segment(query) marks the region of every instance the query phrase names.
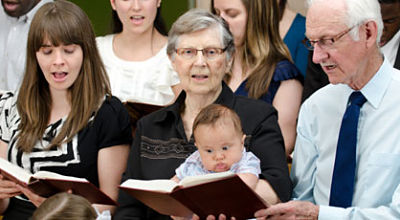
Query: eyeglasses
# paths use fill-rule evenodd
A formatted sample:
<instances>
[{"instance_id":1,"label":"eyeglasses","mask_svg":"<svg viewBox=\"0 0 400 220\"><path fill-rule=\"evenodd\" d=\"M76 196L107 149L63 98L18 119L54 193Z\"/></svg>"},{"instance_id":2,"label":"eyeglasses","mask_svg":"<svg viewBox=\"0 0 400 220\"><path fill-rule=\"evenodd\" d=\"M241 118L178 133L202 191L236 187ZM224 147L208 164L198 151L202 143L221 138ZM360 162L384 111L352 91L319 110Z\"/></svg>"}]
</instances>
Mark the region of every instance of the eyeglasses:
<instances>
[{"instance_id":1,"label":"eyeglasses","mask_svg":"<svg viewBox=\"0 0 400 220\"><path fill-rule=\"evenodd\" d=\"M224 48L206 48L202 49L188 48L179 48L175 50L177 54L185 59L192 59L198 55L196 54L200 51L201 51L203 55L207 60L211 60L215 59L220 56L219 55L223 53L227 50L228 46Z\"/></svg>"},{"instance_id":2,"label":"eyeglasses","mask_svg":"<svg viewBox=\"0 0 400 220\"><path fill-rule=\"evenodd\" d=\"M306 38L302 41L305 46L308 50L314 50L316 42L322 49L328 49L332 47L335 42L336 42L345 35L351 31L351 30L359 25L358 24L342 32L331 38L326 38L318 40L310 40L307 38Z\"/></svg>"}]
</instances>

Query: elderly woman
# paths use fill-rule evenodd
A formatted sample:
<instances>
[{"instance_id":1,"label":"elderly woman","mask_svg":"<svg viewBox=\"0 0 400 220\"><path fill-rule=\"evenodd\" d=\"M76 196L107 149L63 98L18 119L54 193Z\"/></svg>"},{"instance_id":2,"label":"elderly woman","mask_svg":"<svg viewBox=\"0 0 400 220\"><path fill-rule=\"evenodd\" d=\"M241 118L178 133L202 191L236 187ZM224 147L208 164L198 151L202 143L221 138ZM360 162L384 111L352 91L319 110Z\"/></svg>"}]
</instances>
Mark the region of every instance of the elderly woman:
<instances>
[{"instance_id":1,"label":"elderly woman","mask_svg":"<svg viewBox=\"0 0 400 220\"><path fill-rule=\"evenodd\" d=\"M135 139L130 153L126 171L122 180L133 179L149 180L154 179L168 179L174 176L175 170L190 154L196 150L192 134L192 125L195 117L202 108L212 103L218 103L229 107L235 111L241 119L244 133L248 136L245 146L247 150L252 152L260 159L262 172L260 178L263 186L256 189L270 204L288 200L291 194L291 185L286 164L284 144L277 121L277 112L272 106L264 102L234 95L230 89L223 81L223 77L229 70L234 52L233 38L225 22L220 18L208 12L194 9L184 14L175 22L170 31L167 52L175 70L179 75L183 90L174 104L143 118L139 121ZM124 192L120 191L116 219L170 219L155 212Z\"/></svg>"}]
</instances>

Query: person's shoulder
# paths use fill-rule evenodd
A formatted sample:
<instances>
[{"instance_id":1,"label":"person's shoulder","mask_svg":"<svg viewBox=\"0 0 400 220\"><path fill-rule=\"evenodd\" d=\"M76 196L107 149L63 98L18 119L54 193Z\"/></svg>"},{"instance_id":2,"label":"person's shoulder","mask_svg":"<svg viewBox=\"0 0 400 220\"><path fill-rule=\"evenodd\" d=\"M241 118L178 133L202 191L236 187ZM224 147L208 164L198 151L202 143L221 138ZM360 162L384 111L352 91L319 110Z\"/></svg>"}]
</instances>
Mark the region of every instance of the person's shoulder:
<instances>
[{"instance_id":1,"label":"person's shoulder","mask_svg":"<svg viewBox=\"0 0 400 220\"><path fill-rule=\"evenodd\" d=\"M17 104L17 98L18 94L13 94L15 93L8 91L6 91L2 93L0 97L0 115L1 115L6 112L7 112L3 117L14 117L17 113L18 115Z\"/></svg>"},{"instance_id":2,"label":"person's shoulder","mask_svg":"<svg viewBox=\"0 0 400 220\"><path fill-rule=\"evenodd\" d=\"M107 42L113 39L114 35L115 34L108 34L110 35L98 36L96 37L96 41L99 42L104 43L102 42Z\"/></svg>"},{"instance_id":3,"label":"person's shoulder","mask_svg":"<svg viewBox=\"0 0 400 220\"><path fill-rule=\"evenodd\" d=\"M295 19L296 22L301 23L304 25L306 21L306 19L302 14L298 13L297 12Z\"/></svg>"},{"instance_id":4,"label":"person's shoulder","mask_svg":"<svg viewBox=\"0 0 400 220\"><path fill-rule=\"evenodd\" d=\"M324 108L325 104L330 106L335 104L333 100L344 97L348 88L345 88L348 86L344 84L339 84L335 85L331 84L329 84L314 92L314 93L303 102L302 107L320 108Z\"/></svg>"},{"instance_id":5,"label":"person's shoulder","mask_svg":"<svg viewBox=\"0 0 400 220\"><path fill-rule=\"evenodd\" d=\"M112 43L112 40L114 36L114 34L109 34L111 35L100 36L96 37L96 40L97 46L100 50L107 46L107 45Z\"/></svg>"},{"instance_id":6,"label":"person's shoulder","mask_svg":"<svg viewBox=\"0 0 400 220\"><path fill-rule=\"evenodd\" d=\"M300 71L296 66L295 64L294 64L290 61L286 59L279 61L276 65L276 66L273 77L273 81L275 81L277 82L291 79L295 79L300 81L303 82L303 77Z\"/></svg>"},{"instance_id":7,"label":"person's shoulder","mask_svg":"<svg viewBox=\"0 0 400 220\"><path fill-rule=\"evenodd\" d=\"M173 112L174 112L173 108L170 104L169 106L161 107L161 108L150 113L144 116L139 120L144 122L142 123L150 123L152 124L157 122L161 122L167 120L167 118L174 114Z\"/></svg>"},{"instance_id":8,"label":"person's shoulder","mask_svg":"<svg viewBox=\"0 0 400 220\"><path fill-rule=\"evenodd\" d=\"M124 106L120 100L117 97L113 96L106 96L98 112L100 113L98 114L115 115L121 112L122 111L126 111L125 107Z\"/></svg>"},{"instance_id":9,"label":"person's shoulder","mask_svg":"<svg viewBox=\"0 0 400 220\"><path fill-rule=\"evenodd\" d=\"M0 91L0 102L2 106L6 105L7 102L9 105L13 105L16 101L18 95L13 93L14 92L8 91Z\"/></svg>"},{"instance_id":10,"label":"person's shoulder","mask_svg":"<svg viewBox=\"0 0 400 220\"><path fill-rule=\"evenodd\" d=\"M277 113L276 112L276 110L272 105L261 100L253 99L248 97L237 95L235 97L236 100L233 108L242 119L242 117L249 118L263 118L269 115Z\"/></svg>"}]
</instances>

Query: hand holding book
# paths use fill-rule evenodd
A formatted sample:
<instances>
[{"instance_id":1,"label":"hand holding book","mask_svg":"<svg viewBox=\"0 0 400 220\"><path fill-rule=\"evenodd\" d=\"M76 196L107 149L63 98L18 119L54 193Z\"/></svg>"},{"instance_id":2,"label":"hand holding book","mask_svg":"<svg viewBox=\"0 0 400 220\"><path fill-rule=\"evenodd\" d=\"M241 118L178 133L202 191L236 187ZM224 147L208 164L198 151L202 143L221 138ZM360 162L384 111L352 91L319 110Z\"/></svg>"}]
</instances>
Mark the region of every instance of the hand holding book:
<instances>
[{"instance_id":1,"label":"hand holding book","mask_svg":"<svg viewBox=\"0 0 400 220\"><path fill-rule=\"evenodd\" d=\"M65 192L71 190L73 194L81 195L93 203L112 205L116 205L116 202L87 180L83 178L79 178L70 176L66 176L51 172L45 171L39 171L34 174L32 174L20 167L0 157L0 172L4 179L7 179L22 186L27 188L34 193L42 197L48 197L59 192ZM25 192L29 194L28 190L23 192Z\"/></svg>"},{"instance_id":2,"label":"hand holding book","mask_svg":"<svg viewBox=\"0 0 400 220\"><path fill-rule=\"evenodd\" d=\"M238 175L230 172L223 172L185 178L178 184L171 180L149 180L147 181L130 179L121 184L120 188L126 191L131 195L153 209L162 214L173 216L191 217L195 212L201 219L205 219L209 215L217 216L222 213L229 217L233 216L239 219L251 218L257 210L268 207L268 204L264 201L248 186L242 181Z\"/></svg>"}]
</instances>

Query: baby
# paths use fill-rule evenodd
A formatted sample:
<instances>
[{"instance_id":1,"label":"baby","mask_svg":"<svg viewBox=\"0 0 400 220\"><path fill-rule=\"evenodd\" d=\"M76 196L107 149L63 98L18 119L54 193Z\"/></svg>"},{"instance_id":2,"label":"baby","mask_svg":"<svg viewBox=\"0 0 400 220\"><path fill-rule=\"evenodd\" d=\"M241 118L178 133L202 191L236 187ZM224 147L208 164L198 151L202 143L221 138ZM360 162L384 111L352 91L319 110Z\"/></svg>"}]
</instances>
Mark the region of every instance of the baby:
<instances>
[{"instance_id":1,"label":"baby","mask_svg":"<svg viewBox=\"0 0 400 220\"><path fill-rule=\"evenodd\" d=\"M54 219L63 220L81 219L90 220L94 220L99 219L97 214L95 210L89 202L84 198L80 196L64 192L62 193L58 193L50 197L43 202L33 213L32 220L50 220Z\"/></svg>"},{"instance_id":2,"label":"baby","mask_svg":"<svg viewBox=\"0 0 400 220\"><path fill-rule=\"evenodd\" d=\"M189 156L176 170L176 175L171 179L177 182L187 176L193 176L219 172L230 171L237 174L245 183L253 189L255 189L258 182L258 176L261 172L260 167L260 160L251 152L247 152L244 147L245 136L242 130L240 119L236 113L227 107L217 104L211 104L202 110L195 119L193 125L193 134L196 148L199 149Z\"/></svg>"}]
</instances>

